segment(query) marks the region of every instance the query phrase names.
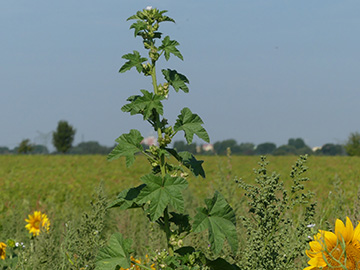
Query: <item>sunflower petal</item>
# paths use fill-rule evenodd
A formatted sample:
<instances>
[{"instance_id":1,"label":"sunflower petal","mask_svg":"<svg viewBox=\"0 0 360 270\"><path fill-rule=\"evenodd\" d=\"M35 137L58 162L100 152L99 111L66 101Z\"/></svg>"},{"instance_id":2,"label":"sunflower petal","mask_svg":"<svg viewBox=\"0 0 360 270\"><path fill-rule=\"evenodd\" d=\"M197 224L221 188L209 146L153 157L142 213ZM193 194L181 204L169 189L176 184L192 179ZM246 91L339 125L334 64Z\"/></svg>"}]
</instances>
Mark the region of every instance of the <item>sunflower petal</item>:
<instances>
[{"instance_id":1,"label":"sunflower petal","mask_svg":"<svg viewBox=\"0 0 360 270\"><path fill-rule=\"evenodd\" d=\"M353 225L350 219L348 218L350 217L346 217L346 237L344 237L346 242L347 242L347 243L351 241L353 237L354 231Z\"/></svg>"}]
</instances>

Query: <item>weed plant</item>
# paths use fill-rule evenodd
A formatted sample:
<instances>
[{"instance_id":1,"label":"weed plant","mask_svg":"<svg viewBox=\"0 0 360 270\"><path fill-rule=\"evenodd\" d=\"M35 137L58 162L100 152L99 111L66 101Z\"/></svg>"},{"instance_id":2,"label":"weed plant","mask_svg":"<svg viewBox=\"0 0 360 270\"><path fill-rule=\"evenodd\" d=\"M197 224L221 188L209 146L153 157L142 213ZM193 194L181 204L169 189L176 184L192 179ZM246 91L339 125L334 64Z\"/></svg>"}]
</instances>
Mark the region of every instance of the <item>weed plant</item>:
<instances>
[{"instance_id":1,"label":"weed plant","mask_svg":"<svg viewBox=\"0 0 360 270\"><path fill-rule=\"evenodd\" d=\"M241 180L238 181L240 187L246 191L245 195L249 200L249 215L242 217L244 227L246 231L246 247L241 258L241 263L242 269L260 269L275 270L296 269L299 257L303 257L307 242L307 237L311 232L310 224L314 224L315 204L310 201L313 195L311 192L304 192L304 183L310 179L301 176L308 169L305 165L306 157L301 157L293 167L290 174L293 184L289 192L284 187L284 182L280 180L280 176L275 172L269 173L267 167L268 163L263 156L259 165L259 169L255 170L255 179L256 185L248 184Z\"/></svg>"}]
</instances>

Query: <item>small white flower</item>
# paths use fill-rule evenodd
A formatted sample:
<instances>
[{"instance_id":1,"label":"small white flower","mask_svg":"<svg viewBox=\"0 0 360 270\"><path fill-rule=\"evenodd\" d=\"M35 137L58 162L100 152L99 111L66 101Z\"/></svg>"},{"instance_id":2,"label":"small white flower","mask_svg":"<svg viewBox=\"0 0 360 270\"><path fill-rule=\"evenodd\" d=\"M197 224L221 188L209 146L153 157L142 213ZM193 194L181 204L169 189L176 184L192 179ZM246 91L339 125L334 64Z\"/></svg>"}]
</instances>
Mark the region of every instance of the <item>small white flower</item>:
<instances>
[{"instance_id":1,"label":"small white flower","mask_svg":"<svg viewBox=\"0 0 360 270\"><path fill-rule=\"evenodd\" d=\"M152 6L148 6L144 9L149 10L153 9L152 8Z\"/></svg>"},{"instance_id":2,"label":"small white flower","mask_svg":"<svg viewBox=\"0 0 360 270\"><path fill-rule=\"evenodd\" d=\"M17 243L16 241L15 246L18 247L19 245L18 241Z\"/></svg>"},{"instance_id":3,"label":"small white flower","mask_svg":"<svg viewBox=\"0 0 360 270\"><path fill-rule=\"evenodd\" d=\"M315 227L316 224L311 224L307 225L308 228L312 228Z\"/></svg>"}]
</instances>

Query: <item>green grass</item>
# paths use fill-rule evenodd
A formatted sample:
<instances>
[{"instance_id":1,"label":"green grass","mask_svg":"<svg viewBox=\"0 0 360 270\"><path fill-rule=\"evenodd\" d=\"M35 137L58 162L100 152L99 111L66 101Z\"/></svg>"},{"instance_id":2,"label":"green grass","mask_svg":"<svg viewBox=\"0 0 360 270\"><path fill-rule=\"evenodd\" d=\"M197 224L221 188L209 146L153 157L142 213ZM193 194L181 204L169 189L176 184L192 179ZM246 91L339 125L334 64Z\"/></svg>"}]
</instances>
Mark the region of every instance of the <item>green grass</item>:
<instances>
[{"instance_id":1,"label":"green grass","mask_svg":"<svg viewBox=\"0 0 360 270\"><path fill-rule=\"evenodd\" d=\"M36 209L47 213L55 230L58 234L58 240L62 237L66 222L71 221L75 224L79 222L83 213L91 210L90 203L95 189L103 182L106 196L110 200L114 199L121 190L139 184L141 176L150 172L151 168L144 157L139 156L132 167L126 169L124 160L108 162L105 156L96 155L92 156L21 156L0 156L0 242L12 238L18 241L28 241L29 235L25 228L25 218ZM320 228L327 229L332 227L336 218L343 218L347 215L352 217L359 214L352 212L360 182L360 158L354 157L309 157L307 164L309 168L306 176L310 178L310 182L306 183L306 188L315 192L315 198L318 202L317 217ZM237 216L247 215L247 207L243 193L233 179L241 178L248 183L253 183L254 179L253 168L257 167L260 157L252 156L233 156L229 159L226 157L204 156L196 158L204 160L204 168L206 172L206 179L189 177L189 187L185 195L188 212L193 215L196 207L203 205L203 199L212 196L214 190L220 190L236 211ZM142 214L140 210L131 210L123 212L114 209L110 209L106 219L107 227L105 232L107 235L118 230L134 240L134 245L139 255L144 255L155 248L164 246L164 240L154 224L150 224ZM278 157L268 157L270 171L275 171L279 173L286 186L289 186L291 167L298 158L294 156ZM202 243L202 237L188 240Z\"/></svg>"}]
</instances>

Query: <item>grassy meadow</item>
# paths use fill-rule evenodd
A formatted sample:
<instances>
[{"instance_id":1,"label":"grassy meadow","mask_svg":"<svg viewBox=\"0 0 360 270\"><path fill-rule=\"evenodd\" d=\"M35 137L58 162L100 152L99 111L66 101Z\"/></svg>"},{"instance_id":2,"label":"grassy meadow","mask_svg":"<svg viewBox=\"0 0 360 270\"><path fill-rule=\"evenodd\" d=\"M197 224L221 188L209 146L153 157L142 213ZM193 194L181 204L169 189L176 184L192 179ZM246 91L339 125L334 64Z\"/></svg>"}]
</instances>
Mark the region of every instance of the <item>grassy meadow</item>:
<instances>
[{"instance_id":1,"label":"grassy meadow","mask_svg":"<svg viewBox=\"0 0 360 270\"><path fill-rule=\"evenodd\" d=\"M143 175L149 173L151 169L144 157L138 156L139 161L129 168L124 167L126 162L122 159L108 163L105 156L96 155L90 156L76 156L66 155L51 156L5 155L0 157L0 242L10 238L24 242L28 241L30 237L25 228L27 215L37 210L47 213L53 230L58 234L58 239L62 242L68 221L76 225L85 212L91 211L90 201L94 201L94 193L101 183L108 201L113 200L120 191L124 189L140 183L139 178ZM360 158L354 157L309 157L307 162L308 170L306 174L310 179L305 188L312 190L315 194L314 200L318 202L316 215L317 219L317 228L327 229L332 228L336 218L343 219L347 215L353 218L359 218L357 211L360 203L356 201L360 182ZM219 190L235 210L238 217L242 215L247 215L247 204L242 191L233 179L241 179L248 183L254 183L254 177L253 168L257 168L260 158L256 156L233 156L229 157L208 156L196 157L204 160L204 168L206 172L206 179L189 177L189 187L185 194L186 208L195 211L196 207L203 205L203 200L207 197L211 197L215 189ZM129 238L133 238L133 245L137 253L141 256L148 253L156 247L165 245L165 240L155 225L148 222L140 210L130 210L122 212L116 209L110 209L107 213L106 219L105 238L115 231L120 231ZM284 182L286 187L290 188L289 175L292 166L298 158L294 156L277 157L269 156L269 171L275 171L281 175L280 179ZM187 240L197 243L200 247L204 239L200 234L199 238ZM240 220L237 225L241 227Z\"/></svg>"}]
</instances>

